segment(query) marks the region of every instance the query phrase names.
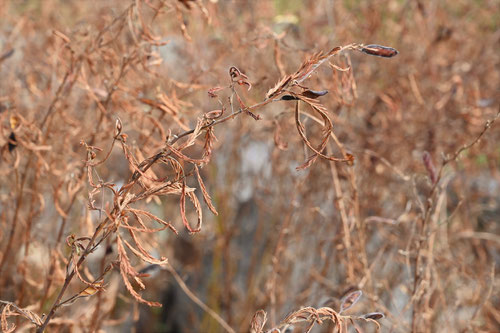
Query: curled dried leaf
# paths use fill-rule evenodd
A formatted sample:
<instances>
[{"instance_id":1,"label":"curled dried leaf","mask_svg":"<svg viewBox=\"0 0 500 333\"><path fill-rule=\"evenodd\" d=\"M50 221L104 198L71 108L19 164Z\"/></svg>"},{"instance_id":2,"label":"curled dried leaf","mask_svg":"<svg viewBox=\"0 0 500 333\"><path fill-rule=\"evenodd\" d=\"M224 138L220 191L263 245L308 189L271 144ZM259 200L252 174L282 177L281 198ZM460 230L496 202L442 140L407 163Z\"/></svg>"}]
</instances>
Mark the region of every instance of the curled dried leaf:
<instances>
[{"instance_id":1,"label":"curled dried leaf","mask_svg":"<svg viewBox=\"0 0 500 333\"><path fill-rule=\"evenodd\" d=\"M211 198L206 188L199 172L198 168L195 163L194 167L196 176L202 192L204 200L210 210L213 214L218 215L218 213L215 207L213 206Z\"/></svg>"},{"instance_id":2,"label":"curled dried leaf","mask_svg":"<svg viewBox=\"0 0 500 333\"><path fill-rule=\"evenodd\" d=\"M267 316L266 312L262 310L258 310L254 315L252 319L251 324L250 332L253 333L262 333L263 331L264 326L267 320Z\"/></svg>"},{"instance_id":3,"label":"curled dried leaf","mask_svg":"<svg viewBox=\"0 0 500 333\"><path fill-rule=\"evenodd\" d=\"M320 144L315 148L306 135L304 125L301 123L299 115L299 102L297 101L295 112L295 119L296 127L301 138L308 148L312 150L314 154L308 157L303 164L295 169L300 170L307 168L315 162L319 156L330 161L347 162L348 164L352 161L351 157L347 156L344 158L338 158L326 155L323 152L327 144L333 128L333 124L327 114L327 111L324 106L317 101L300 95L296 96L300 98L300 100L306 103L315 111L320 115L323 121L323 127L322 131L324 134Z\"/></svg>"},{"instance_id":4,"label":"curled dried leaf","mask_svg":"<svg viewBox=\"0 0 500 333\"><path fill-rule=\"evenodd\" d=\"M180 210L182 221L186 229L191 233L195 233L201 231L202 217L202 212L201 207L197 198L193 192L186 192L186 186L185 181L183 181L182 184L180 200ZM198 219L197 224L194 228L190 225L186 215L186 210L185 206L186 200L186 196L188 196L195 208L198 214Z\"/></svg>"},{"instance_id":5,"label":"curled dried leaf","mask_svg":"<svg viewBox=\"0 0 500 333\"><path fill-rule=\"evenodd\" d=\"M124 283L126 288L135 300L139 302L147 305L151 307L161 307L162 305L157 302L151 302L144 299L135 291L129 279L131 278L144 290L144 285L138 277L139 273L135 271L131 265L121 238L119 235L117 238L117 247L119 260L119 264L120 274Z\"/></svg>"},{"instance_id":6,"label":"curled dried leaf","mask_svg":"<svg viewBox=\"0 0 500 333\"><path fill-rule=\"evenodd\" d=\"M83 290L78 294L78 297L86 297L91 296L102 290L103 290L103 285L104 285L103 281L98 281L93 284L94 285L89 286Z\"/></svg>"},{"instance_id":7,"label":"curled dried leaf","mask_svg":"<svg viewBox=\"0 0 500 333\"><path fill-rule=\"evenodd\" d=\"M224 107L223 109L217 110L213 110L208 112L204 114L204 117L209 120L211 120L216 119L221 117L225 110Z\"/></svg>"},{"instance_id":8,"label":"curled dried leaf","mask_svg":"<svg viewBox=\"0 0 500 333\"><path fill-rule=\"evenodd\" d=\"M341 307L339 313L341 313L355 305L362 295L362 291L360 289L349 294L342 300Z\"/></svg>"},{"instance_id":9,"label":"curled dried leaf","mask_svg":"<svg viewBox=\"0 0 500 333\"><path fill-rule=\"evenodd\" d=\"M41 326L43 322L41 318L34 312L27 309L18 307L15 303L0 300L0 304L3 307L0 318L0 328L1 332L12 332L16 331L16 327L15 323L9 326L7 319L11 317L20 315L29 320L37 326Z\"/></svg>"},{"instance_id":10,"label":"curled dried leaf","mask_svg":"<svg viewBox=\"0 0 500 333\"><path fill-rule=\"evenodd\" d=\"M208 90L208 93L209 97L214 98L218 97L217 92L222 90L226 88L218 86L213 88L212 88Z\"/></svg>"},{"instance_id":11,"label":"curled dried leaf","mask_svg":"<svg viewBox=\"0 0 500 333\"><path fill-rule=\"evenodd\" d=\"M249 91L252 87L252 86L248 79L248 76L247 76L240 71L237 67L233 66L229 69L230 78L231 76L231 81L234 82L238 83L240 85L247 85Z\"/></svg>"},{"instance_id":12,"label":"curled dried leaf","mask_svg":"<svg viewBox=\"0 0 500 333\"><path fill-rule=\"evenodd\" d=\"M396 56L399 52L395 49L391 47L388 47L375 44L369 44L371 45L362 46L360 50L362 52L366 54L382 57L384 57L388 58Z\"/></svg>"}]
</instances>

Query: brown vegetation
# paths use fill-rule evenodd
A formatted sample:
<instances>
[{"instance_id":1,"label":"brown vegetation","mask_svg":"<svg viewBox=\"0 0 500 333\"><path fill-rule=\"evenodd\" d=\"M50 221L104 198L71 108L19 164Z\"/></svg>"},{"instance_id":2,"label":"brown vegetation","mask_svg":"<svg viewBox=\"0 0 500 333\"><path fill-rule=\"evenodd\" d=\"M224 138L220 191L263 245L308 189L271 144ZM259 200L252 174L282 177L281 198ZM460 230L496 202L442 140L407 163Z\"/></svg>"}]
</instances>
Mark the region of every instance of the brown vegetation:
<instances>
[{"instance_id":1,"label":"brown vegetation","mask_svg":"<svg viewBox=\"0 0 500 333\"><path fill-rule=\"evenodd\" d=\"M392 331L396 332L493 331L500 329L500 300L495 292L500 251L500 146L499 115L500 57L494 46L500 43L500 25L494 1L471 2L441 1L267 1L167 0L88 1L30 0L0 3L0 170L0 322L2 331L36 331L241 332L303 332Z\"/></svg>"}]
</instances>

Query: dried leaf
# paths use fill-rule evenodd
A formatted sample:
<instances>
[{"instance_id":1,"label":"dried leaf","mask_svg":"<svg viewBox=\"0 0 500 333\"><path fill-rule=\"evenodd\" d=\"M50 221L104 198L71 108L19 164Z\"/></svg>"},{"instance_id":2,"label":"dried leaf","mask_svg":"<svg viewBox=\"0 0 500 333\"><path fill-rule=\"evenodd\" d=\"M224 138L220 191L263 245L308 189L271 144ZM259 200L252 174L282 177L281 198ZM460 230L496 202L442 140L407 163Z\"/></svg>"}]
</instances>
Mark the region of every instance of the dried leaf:
<instances>
[{"instance_id":1,"label":"dried leaf","mask_svg":"<svg viewBox=\"0 0 500 333\"><path fill-rule=\"evenodd\" d=\"M262 310L258 310L254 315L252 319L251 324L250 332L253 333L262 333L263 331L264 326L267 320L267 316L266 312Z\"/></svg>"},{"instance_id":2,"label":"dried leaf","mask_svg":"<svg viewBox=\"0 0 500 333\"><path fill-rule=\"evenodd\" d=\"M117 234L117 248L118 252L120 273L125 284L126 288L136 301L140 302L152 307L161 307L162 305L157 302L151 302L144 299L135 291L131 284L129 280L129 276L133 278L140 286L144 290L144 285L138 277L139 273L136 272L131 265L122 241L121 237Z\"/></svg>"},{"instance_id":3,"label":"dried leaf","mask_svg":"<svg viewBox=\"0 0 500 333\"><path fill-rule=\"evenodd\" d=\"M341 307L339 313L341 313L355 305L362 295L362 291L360 289L349 294L342 300Z\"/></svg>"},{"instance_id":4,"label":"dried leaf","mask_svg":"<svg viewBox=\"0 0 500 333\"><path fill-rule=\"evenodd\" d=\"M292 81L298 84L309 78L312 73L320 66L331 57L339 53L344 48L340 47L335 47L326 54L321 51L312 55L310 58L303 62L301 66L296 73L292 75Z\"/></svg>"},{"instance_id":5,"label":"dried leaf","mask_svg":"<svg viewBox=\"0 0 500 333\"><path fill-rule=\"evenodd\" d=\"M10 316L11 316L10 305L11 304L7 305L6 305L3 310L1 316L1 327L2 332L8 332L6 333L14 332L16 328L16 326L13 322L9 328L9 325L7 321L7 317Z\"/></svg>"},{"instance_id":6,"label":"dried leaf","mask_svg":"<svg viewBox=\"0 0 500 333\"><path fill-rule=\"evenodd\" d=\"M136 249L130 244L125 240L124 241L125 245L139 258L144 261L148 263L157 265L161 265L165 264L168 260L169 259L163 258L159 260L153 257L148 253L147 253L144 249L140 244L137 238L134 233L130 230L129 230L137 247L139 250Z\"/></svg>"},{"instance_id":7,"label":"dried leaf","mask_svg":"<svg viewBox=\"0 0 500 333\"><path fill-rule=\"evenodd\" d=\"M167 227L171 230L176 234L178 234L178 232L172 224L166 221L165 221L151 213L147 211L138 209L128 208L128 211L134 214L139 222L143 227L147 229L145 225L142 222L142 220L140 220L139 215L144 215L157 222Z\"/></svg>"},{"instance_id":8,"label":"dried leaf","mask_svg":"<svg viewBox=\"0 0 500 333\"><path fill-rule=\"evenodd\" d=\"M0 304L4 304L0 320L1 322L0 328L2 332L11 332L15 331L16 326L13 324L9 327L7 320L7 318L12 316L16 316L15 312L24 317L30 321L37 326L41 326L43 322L41 318L34 312L27 309L18 307L15 303L0 300Z\"/></svg>"},{"instance_id":9,"label":"dried leaf","mask_svg":"<svg viewBox=\"0 0 500 333\"><path fill-rule=\"evenodd\" d=\"M207 191L202 179L200 175L198 167L194 164L195 173L202 192L204 200L210 210L213 214L218 215L218 213L214 206L213 206L211 198Z\"/></svg>"},{"instance_id":10,"label":"dried leaf","mask_svg":"<svg viewBox=\"0 0 500 333\"><path fill-rule=\"evenodd\" d=\"M208 90L208 93L209 97L214 98L218 97L218 94L217 96L216 92L224 89L226 88L218 86L213 88L212 88Z\"/></svg>"},{"instance_id":11,"label":"dried leaf","mask_svg":"<svg viewBox=\"0 0 500 333\"><path fill-rule=\"evenodd\" d=\"M291 76L289 75L284 77L277 83L277 84L266 93L266 98L269 99L274 97L280 94L287 86L291 81Z\"/></svg>"},{"instance_id":12,"label":"dried leaf","mask_svg":"<svg viewBox=\"0 0 500 333\"><path fill-rule=\"evenodd\" d=\"M352 156L348 156L345 158L337 158L332 156L328 156L322 153L326 147L328 140L332 131L333 125L330 120L323 105L313 99L307 98L303 96L297 95L300 99L310 105L311 108L320 114L324 122L323 131L325 133L320 144L315 148L306 136L304 127L300 121L299 112L298 102L297 100L295 111L295 117L296 127L298 131L300 136L307 147L311 149L314 153L301 166L297 167L297 170L305 169L311 165L318 157L318 156L331 161L335 161L346 162L350 163L352 159Z\"/></svg>"},{"instance_id":13,"label":"dried leaf","mask_svg":"<svg viewBox=\"0 0 500 333\"><path fill-rule=\"evenodd\" d=\"M78 294L78 297L87 297L95 294L103 289L103 281L97 281L99 282L95 282L92 286L89 286L82 291Z\"/></svg>"},{"instance_id":14,"label":"dried leaf","mask_svg":"<svg viewBox=\"0 0 500 333\"><path fill-rule=\"evenodd\" d=\"M214 142L215 141L217 140L214 133L214 127L210 127L206 130L204 147L203 158L204 160L209 161L211 156Z\"/></svg>"},{"instance_id":15,"label":"dried leaf","mask_svg":"<svg viewBox=\"0 0 500 333\"><path fill-rule=\"evenodd\" d=\"M198 222L195 228L191 227L188 220L186 216L185 204L186 194L186 185L184 180L182 183L181 195L180 200L180 210L181 216L183 223L187 230L191 233L195 233L200 231L201 229L202 216L201 209L199 206L199 202L198 201L192 192L188 192L187 194L190 198L194 205L198 213Z\"/></svg>"},{"instance_id":16,"label":"dried leaf","mask_svg":"<svg viewBox=\"0 0 500 333\"><path fill-rule=\"evenodd\" d=\"M204 114L204 116L206 119L213 120L221 117L224 112L224 107L223 109L217 110L213 110L208 112Z\"/></svg>"},{"instance_id":17,"label":"dried leaf","mask_svg":"<svg viewBox=\"0 0 500 333\"><path fill-rule=\"evenodd\" d=\"M231 81L239 84L240 85L247 85L248 87L248 92L252 87L252 86L248 79L248 76L247 76L240 71L237 67L233 66L229 69L230 78L231 76Z\"/></svg>"},{"instance_id":18,"label":"dried leaf","mask_svg":"<svg viewBox=\"0 0 500 333\"><path fill-rule=\"evenodd\" d=\"M206 159L206 155L203 159L197 159L191 158L185 155L179 150L168 144L166 144L167 146L174 155L183 161L195 164L202 164L208 162L208 160Z\"/></svg>"}]
</instances>

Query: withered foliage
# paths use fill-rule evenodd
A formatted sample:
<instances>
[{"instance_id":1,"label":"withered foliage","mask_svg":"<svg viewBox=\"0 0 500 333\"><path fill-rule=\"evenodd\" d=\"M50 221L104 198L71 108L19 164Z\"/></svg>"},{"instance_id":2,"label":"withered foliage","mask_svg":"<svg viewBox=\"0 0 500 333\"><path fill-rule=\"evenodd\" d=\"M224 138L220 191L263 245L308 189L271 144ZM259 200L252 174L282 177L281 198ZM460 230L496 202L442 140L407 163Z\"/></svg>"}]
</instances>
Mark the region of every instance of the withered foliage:
<instances>
[{"instance_id":1,"label":"withered foliage","mask_svg":"<svg viewBox=\"0 0 500 333\"><path fill-rule=\"evenodd\" d=\"M494 292L498 277L500 201L498 107L499 59L492 45L498 44L498 27L490 4L437 3L386 1L376 5L368 1L342 2L174 0L78 1L34 0L0 2L0 176L0 326L2 331L100 331L104 330L234 332L357 332L383 330L398 332L493 331L499 326L498 298Z\"/></svg>"}]
</instances>

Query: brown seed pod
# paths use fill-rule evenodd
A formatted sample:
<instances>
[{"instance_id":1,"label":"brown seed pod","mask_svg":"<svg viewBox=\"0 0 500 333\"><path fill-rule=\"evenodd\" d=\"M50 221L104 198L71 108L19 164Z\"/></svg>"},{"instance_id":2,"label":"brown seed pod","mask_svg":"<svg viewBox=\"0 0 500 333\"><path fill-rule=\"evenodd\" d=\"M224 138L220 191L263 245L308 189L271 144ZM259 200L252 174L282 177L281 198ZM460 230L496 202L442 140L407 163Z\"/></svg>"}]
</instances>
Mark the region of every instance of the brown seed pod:
<instances>
[{"instance_id":1,"label":"brown seed pod","mask_svg":"<svg viewBox=\"0 0 500 333\"><path fill-rule=\"evenodd\" d=\"M372 44L361 47L361 52L371 55L389 58L395 56L399 53L396 49L389 47L379 45L375 44Z\"/></svg>"},{"instance_id":2,"label":"brown seed pod","mask_svg":"<svg viewBox=\"0 0 500 333\"><path fill-rule=\"evenodd\" d=\"M328 92L328 90L315 91L313 90L306 90L301 94L304 96L310 98L315 99L322 96L326 95Z\"/></svg>"}]
</instances>

